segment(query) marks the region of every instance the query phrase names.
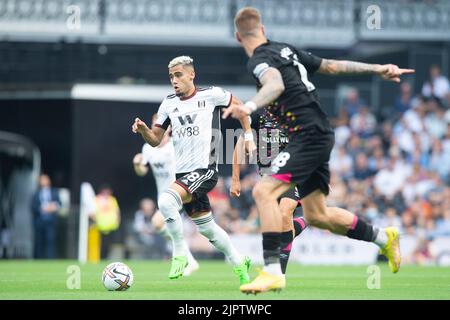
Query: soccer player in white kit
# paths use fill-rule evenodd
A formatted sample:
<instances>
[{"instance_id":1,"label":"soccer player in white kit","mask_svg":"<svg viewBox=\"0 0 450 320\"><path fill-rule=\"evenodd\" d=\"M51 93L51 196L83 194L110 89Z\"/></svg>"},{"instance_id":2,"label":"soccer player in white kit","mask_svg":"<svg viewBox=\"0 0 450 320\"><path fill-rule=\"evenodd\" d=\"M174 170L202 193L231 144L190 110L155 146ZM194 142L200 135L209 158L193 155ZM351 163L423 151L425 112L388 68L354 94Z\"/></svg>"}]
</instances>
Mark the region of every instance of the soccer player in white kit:
<instances>
[{"instance_id":1,"label":"soccer player in white kit","mask_svg":"<svg viewBox=\"0 0 450 320\"><path fill-rule=\"evenodd\" d=\"M143 145L141 153L136 154L133 159L133 164L136 174L140 176L144 176L148 173L149 167L151 168L156 182L158 198L160 197L163 192L167 190L175 179L175 153L173 144L170 138L170 130L167 130L159 146L153 147L146 143ZM164 218L158 209L152 217L152 223L157 231L168 240L172 240L167 229ZM199 268L199 264L193 256L186 242L185 243L185 251L187 255L188 264L182 276L188 276ZM156 121L156 113L153 118L153 122Z\"/></svg>"},{"instance_id":2,"label":"soccer player in white kit","mask_svg":"<svg viewBox=\"0 0 450 320\"><path fill-rule=\"evenodd\" d=\"M214 147L220 139L220 109L240 102L229 93L219 87L197 88L194 84L195 73L192 58L185 56L181 56L172 60L169 64L169 77L175 92L164 99L159 108L156 122L151 129L137 117L132 127L133 132L140 133L144 140L152 146L159 145L169 125L172 125L172 140L174 144L176 164L176 179L168 189L158 199L159 208L166 221L167 227L173 241L173 256L169 279L180 278L188 264L181 217L179 211L183 207L196 225L200 233L206 237L219 251L223 252L233 266L234 272L238 275L241 285L249 282L248 270L250 266L250 258L242 257L233 245L228 235L213 219L207 193L215 187L218 177L218 152ZM246 132L251 130L247 117L242 117L240 121Z\"/></svg>"}]
</instances>

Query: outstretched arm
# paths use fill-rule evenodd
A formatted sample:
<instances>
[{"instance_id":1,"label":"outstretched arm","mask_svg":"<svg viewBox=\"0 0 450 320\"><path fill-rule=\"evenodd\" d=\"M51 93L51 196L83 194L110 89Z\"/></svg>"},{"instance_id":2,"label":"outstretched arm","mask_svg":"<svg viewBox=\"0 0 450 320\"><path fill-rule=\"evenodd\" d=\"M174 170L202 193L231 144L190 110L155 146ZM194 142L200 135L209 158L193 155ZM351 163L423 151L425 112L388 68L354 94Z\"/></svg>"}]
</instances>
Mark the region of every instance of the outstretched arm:
<instances>
[{"instance_id":1,"label":"outstretched arm","mask_svg":"<svg viewBox=\"0 0 450 320\"><path fill-rule=\"evenodd\" d=\"M282 76L279 70L275 68L270 68L261 76L260 81L262 86L255 96L250 100L255 103L257 108L261 108L270 104L274 101L284 92L285 88Z\"/></svg>"},{"instance_id":2,"label":"outstretched arm","mask_svg":"<svg viewBox=\"0 0 450 320\"><path fill-rule=\"evenodd\" d=\"M400 75L415 73L415 69L404 69L400 68L396 65L390 64L383 65L377 64L370 64L353 61L341 60L326 59L322 59L321 65L318 70L319 73L336 75L347 74L375 74L380 76L384 79L389 81L400 82Z\"/></svg>"},{"instance_id":3,"label":"outstretched arm","mask_svg":"<svg viewBox=\"0 0 450 320\"><path fill-rule=\"evenodd\" d=\"M278 69L270 67L264 73L260 78L260 82L262 86L255 96L249 101L244 104L236 105L232 105L226 109L223 115L223 118L227 118L230 114L235 118L239 119L245 116L250 114L257 109L266 106L270 104L274 101L284 92L285 88L282 76Z\"/></svg>"},{"instance_id":4,"label":"outstretched arm","mask_svg":"<svg viewBox=\"0 0 450 320\"><path fill-rule=\"evenodd\" d=\"M151 129L147 126L145 122L144 122L138 118L136 118L134 123L132 126L132 131L135 133L139 133L145 141L153 147L155 147L159 145L164 135L165 129L160 127L155 126Z\"/></svg>"}]
</instances>

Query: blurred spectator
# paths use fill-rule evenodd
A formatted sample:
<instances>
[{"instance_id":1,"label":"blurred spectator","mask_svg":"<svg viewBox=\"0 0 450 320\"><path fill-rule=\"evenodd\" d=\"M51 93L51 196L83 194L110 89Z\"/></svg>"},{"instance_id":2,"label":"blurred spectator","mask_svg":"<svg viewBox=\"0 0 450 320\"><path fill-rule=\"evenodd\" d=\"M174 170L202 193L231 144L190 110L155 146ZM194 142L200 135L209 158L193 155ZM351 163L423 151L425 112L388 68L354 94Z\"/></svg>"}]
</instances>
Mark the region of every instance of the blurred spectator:
<instances>
[{"instance_id":1,"label":"blurred spectator","mask_svg":"<svg viewBox=\"0 0 450 320\"><path fill-rule=\"evenodd\" d=\"M101 259L108 259L112 244L118 242L118 230L120 223L120 211L117 199L113 195L112 189L108 185L104 185L100 188L96 198L96 211L92 217L101 235Z\"/></svg>"},{"instance_id":2,"label":"blurred spectator","mask_svg":"<svg viewBox=\"0 0 450 320\"><path fill-rule=\"evenodd\" d=\"M9 258L9 252L8 248L10 247L12 240L12 236L10 228L6 225L6 223L5 219L1 219L0 222L0 259Z\"/></svg>"},{"instance_id":3,"label":"blurred spectator","mask_svg":"<svg viewBox=\"0 0 450 320\"><path fill-rule=\"evenodd\" d=\"M450 123L450 108L445 112L444 119L448 126ZM449 106L450 104L450 94L449 96Z\"/></svg>"},{"instance_id":4,"label":"blurred spectator","mask_svg":"<svg viewBox=\"0 0 450 320\"><path fill-rule=\"evenodd\" d=\"M360 136L360 137L365 138L370 137L374 132L376 128L377 123L374 115L372 114L367 106L361 106L355 114L351 117L350 124L351 130Z\"/></svg>"},{"instance_id":5,"label":"blurred spectator","mask_svg":"<svg viewBox=\"0 0 450 320\"><path fill-rule=\"evenodd\" d=\"M434 99L432 99L427 102L428 109L428 113L425 117L424 121L425 127L427 131L433 138L441 139L444 135L447 127L447 123L445 117L445 111L440 103L439 103Z\"/></svg>"},{"instance_id":6,"label":"blurred spectator","mask_svg":"<svg viewBox=\"0 0 450 320\"><path fill-rule=\"evenodd\" d=\"M410 156L414 153L414 150L427 151L430 146L430 139L424 124L426 112L426 104L422 100L418 100L413 103L413 108L405 113L398 123L394 127L394 131L395 139L398 143L399 148ZM417 139L420 139L419 143L417 143Z\"/></svg>"},{"instance_id":7,"label":"blurred spectator","mask_svg":"<svg viewBox=\"0 0 450 320\"><path fill-rule=\"evenodd\" d=\"M443 212L442 217L438 218L436 222L436 226L435 230L431 231L428 235L430 239L434 239L435 237L446 236L450 236L450 208L446 208Z\"/></svg>"},{"instance_id":8,"label":"blurred spectator","mask_svg":"<svg viewBox=\"0 0 450 320\"><path fill-rule=\"evenodd\" d=\"M358 90L355 88L351 88L348 92L343 107L349 118L353 117L359 110L359 109L365 105L365 103L360 99Z\"/></svg>"},{"instance_id":9,"label":"blurred spectator","mask_svg":"<svg viewBox=\"0 0 450 320\"><path fill-rule=\"evenodd\" d=\"M347 194L345 199L346 207L349 211L359 213L367 208L368 204L367 203L367 195L371 193L368 189L368 185L364 181L360 181L355 179L348 179L348 185Z\"/></svg>"},{"instance_id":10,"label":"blurred spectator","mask_svg":"<svg viewBox=\"0 0 450 320\"><path fill-rule=\"evenodd\" d=\"M444 152L442 145L442 140L435 139L432 144L432 147L431 151L429 168L439 174L442 180L447 181L450 173L450 152Z\"/></svg>"},{"instance_id":11,"label":"blurred spectator","mask_svg":"<svg viewBox=\"0 0 450 320\"><path fill-rule=\"evenodd\" d=\"M355 159L357 154L365 151L363 144L364 141L357 135L353 134L350 138L347 146L346 147L348 154L352 159L353 160Z\"/></svg>"},{"instance_id":12,"label":"blurred spectator","mask_svg":"<svg viewBox=\"0 0 450 320\"><path fill-rule=\"evenodd\" d=\"M147 245L152 245L154 241L153 240L153 236L155 233L155 228L152 224L152 218L156 211L156 206L154 201L148 198L145 198L140 201L140 206L138 211L136 211L134 218L133 228L137 235L139 240L143 243Z\"/></svg>"},{"instance_id":13,"label":"blurred spectator","mask_svg":"<svg viewBox=\"0 0 450 320\"><path fill-rule=\"evenodd\" d=\"M401 219L398 214L397 210L393 207L387 207L385 211L384 210L384 215L379 215L375 221L374 220L374 224L375 224L381 228L390 227L388 226L393 226L397 227L401 229L402 225L402 223Z\"/></svg>"},{"instance_id":14,"label":"blurred spectator","mask_svg":"<svg viewBox=\"0 0 450 320\"><path fill-rule=\"evenodd\" d=\"M390 148L393 135L393 127L391 122L390 121L386 121L382 124L381 131L381 138L384 152L386 153Z\"/></svg>"},{"instance_id":15,"label":"blurred spectator","mask_svg":"<svg viewBox=\"0 0 450 320\"><path fill-rule=\"evenodd\" d=\"M423 123L426 113L426 103L420 98L415 98L412 103L412 108L405 112L401 120L396 127L404 130L408 130L412 132L416 132L421 133L424 129L424 123Z\"/></svg>"},{"instance_id":16,"label":"blurred spectator","mask_svg":"<svg viewBox=\"0 0 450 320\"><path fill-rule=\"evenodd\" d=\"M353 160L351 156L347 154L347 153L344 147L339 147L337 150L335 149L332 151L330 159L330 169L332 170L342 177L342 178L347 179L352 176Z\"/></svg>"},{"instance_id":17,"label":"blurred spectator","mask_svg":"<svg viewBox=\"0 0 450 320\"><path fill-rule=\"evenodd\" d=\"M395 111L397 114L397 118L399 118L402 114L410 109L412 104L412 97L413 99L411 84L408 82L402 82L400 86L400 94L396 99L394 105Z\"/></svg>"},{"instance_id":18,"label":"blurred spectator","mask_svg":"<svg viewBox=\"0 0 450 320\"><path fill-rule=\"evenodd\" d=\"M35 248L35 258L40 259L55 259L55 244L56 246L55 231L58 211L61 205L57 189L52 188L49 176L45 174L41 174L39 178L39 187L32 200L32 210L34 218Z\"/></svg>"},{"instance_id":19,"label":"blurred spectator","mask_svg":"<svg viewBox=\"0 0 450 320\"><path fill-rule=\"evenodd\" d=\"M342 146L346 144L351 135L351 131L348 125L348 119L345 117L341 117L335 121L335 142L336 146Z\"/></svg>"},{"instance_id":20,"label":"blurred spectator","mask_svg":"<svg viewBox=\"0 0 450 320\"><path fill-rule=\"evenodd\" d=\"M448 153L450 153L450 122L447 126L447 129L442 141L443 152Z\"/></svg>"},{"instance_id":21,"label":"blurred spectator","mask_svg":"<svg viewBox=\"0 0 450 320\"><path fill-rule=\"evenodd\" d=\"M381 137L378 135L374 135L370 137L365 139L365 150L366 148L368 152L371 153L378 148L382 148L383 147L383 143Z\"/></svg>"},{"instance_id":22,"label":"blurred spectator","mask_svg":"<svg viewBox=\"0 0 450 320\"><path fill-rule=\"evenodd\" d=\"M413 215L410 210L408 210L404 212L401 217L402 221L402 233L404 234L411 235L415 235L416 232L415 227L415 219Z\"/></svg>"},{"instance_id":23,"label":"blurred spectator","mask_svg":"<svg viewBox=\"0 0 450 320\"><path fill-rule=\"evenodd\" d=\"M332 171L331 173L331 177L330 184L332 187L332 193L331 191L327 200L330 206L341 207L345 208L346 207L346 198L348 190L347 186L346 185L340 175L336 174L336 172Z\"/></svg>"},{"instance_id":24,"label":"blurred spectator","mask_svg":"<svg viewBox=\"0 0 450 320\"><path fill-rule=\"evenodd\" d=\"M144 244L146 247L147 256L152 257L152 256L161 257L165 256L167 253L167 243L158 230L158 224L163 224L164 222L163 218L159 219L155 219L155 214L157 210L156 203L151 199L145 198L140 201L140 207L135 213L133 225L133 229L139 243Z\"/></svg>"},{"instance_id":25,"label":"blurred spectator","mask_svg":"<svg viewBox=\"0 0 450 320\"><path fill-rule=\"evenodd\" d=\"M428 166L429 160L429 154L431 147L432 140L428 134L424 132L424 133L420 134L416 133L412 133L412 139L413 149L408 151L408 152L405 156L405 160L409 163L418 163L425 168L429 167Z\"/></svg>"},{"instance_id":26,"label":"blurred spectator","mask_svg":"<svg viewBox=\"0 0 450 320\"><path fill-rule=\"evenodd\" d=\"M404 185L406 179L408 174L402 166L401 164L398 164L395 158L389 159L387 167L379 171L376 175L374 179L374 186L378 193L382 195L387 199L393 199L396 193L400 191Z\"/></svg>"},{"instance_id":27,"label":"blurred spectator","mask_svg":"<svg viewBox=\"0 0 450 320\"><path fill-rule=\"evenodd\" d=\"M364 153L359 153L356 158L354 172L354 178L358 180L364 180L373 176L376 172L373 170L369 168L368 159L366 154Z\"/></svg>"},{"instance_id":28,"label":"blurred spectator","mask_svg":"<svg viewBox=\"0 0 450 320\"><path fill-rule=\"evenodd\" d=\"M412 173L406 178L405 183L402 189L402 194L404 199L407 204L412 202L415 198L424 198L427 192L434 187L434 182L430 178L427 171L422 167L417 162L413 167Z\"/></svg>"},{"instance_id":29,"label":"blurred spectator","mask_svg":"<svg viewBox=\"0 0 450 320\"><path fill-rule=\"evenodd\" d=\"M365 219L372 222L377 220L380 215L380 213L377 206L373 201L369 200L363 204L362 213Z\"/></svg>"},{"instance_id":30,"label":"blurred spectator","mask_svg":"<svg viewBox=\"0 0 450 320\"><path fill-rule=\"evenodd\" d=\"M371 156L370 156L368 165L371 170L375 172L377 172L382 169L387 165L387 160L381 147L379 147L374 149Z\"/></svg>"},{"instance_id":31,"label":"blurred spectator","mask_svg":"<svg viewBox=\"0 0 450 320\"><path fill-rule=\"evenodd\" d=\"M430 76L429 80L425 82L422 88L422 95L427 98L435 97L441 99L446 99L447 95L450 91L450 86L448 78L442 75L441 74L441 68L437 65L432 65L430 68Z\"/></svg>"}]
</instances>

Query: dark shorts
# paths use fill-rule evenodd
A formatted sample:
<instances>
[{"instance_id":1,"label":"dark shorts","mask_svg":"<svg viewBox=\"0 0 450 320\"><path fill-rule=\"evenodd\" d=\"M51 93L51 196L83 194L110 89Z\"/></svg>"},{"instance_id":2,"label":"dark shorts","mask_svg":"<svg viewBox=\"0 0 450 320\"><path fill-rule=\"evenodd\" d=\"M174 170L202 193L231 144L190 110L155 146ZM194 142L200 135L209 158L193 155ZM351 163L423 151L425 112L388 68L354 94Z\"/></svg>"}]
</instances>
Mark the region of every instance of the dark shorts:
<instances>
[{"instance_id":1,"label":"dark shorts","mask_svg":"<svg viewBox=\"0 0 450 320\"><path fill-rule=\"evenodd\" d=\"M331 152L334 145L334 133L325 133L315 128L309 128L289 137L289 145L272 161L272 177L287 183L291 183L296 185L298 189L300 200L319 188L325 195L328 195L330 179L329 162Z\"/></svg>"},{"instance_id":2,"label":"dark shorts","mask_svg":"<svg viewBox=\"0 0 450 320\"><path fill-rule=\"evenodd\" d=\"M297 207L301 206L300 196L297 187L293 187L280 196L279 201L283 198L288 198L297 201ZM268 167L266 171L265 169L267 168L263 168L259 167L258 170L260 176L270 173L270 171Z\"/></svg>"},{"instance_id":3,"label":"dark shorts","mask_svg":"<svg viewBox=\"0 0 450 320\"><path fill-rule=\"evenodd\" d=\"M176 183L185 189L189 193L192 195L192 202L183 204L183 207L188 215L192 215L194 213L212 211L207 193L211 191L216 186L218 179L218 174L216 170L212 169L198 169L188 173L182 173L176 174Z\"/></svg>"},{"instance_id":4,"label":"dark shorts","mask_svg":"<svg viewBox=\"0 0 450 320\"><path fill-rule=\"evenodd\" d=\"M283 198L287 198L291 199L295 201L297 201L297 206L301 206L300 195L298 190L297 187L295 187L290 189L286 192L280 197L280 201Z\"/></svg>"}]
</instances>

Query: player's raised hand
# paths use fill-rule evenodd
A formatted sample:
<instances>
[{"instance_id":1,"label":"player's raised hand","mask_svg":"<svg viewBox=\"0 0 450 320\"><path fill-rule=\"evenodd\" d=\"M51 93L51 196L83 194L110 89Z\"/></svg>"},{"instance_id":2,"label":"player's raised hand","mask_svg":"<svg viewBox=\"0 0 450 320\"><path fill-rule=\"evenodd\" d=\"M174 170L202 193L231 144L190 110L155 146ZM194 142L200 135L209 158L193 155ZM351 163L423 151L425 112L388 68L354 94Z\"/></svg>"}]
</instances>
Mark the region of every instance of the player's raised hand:
<instances>
[{"instance_id":1,"label":"player's raised hand","mask_svg":"<svg viewBox=\"0 0 450 320\"><path fill-rule=\"evenodd\" d=\"M381 65L378 73L384 80L393 81L399 83L400 81L400 76L404 75L405 74L410 74L415 73L415 69L404 69L400 68L396 65L391 64L387 64L385 65Z\"/></svg>"},{"instance_id":2,"label":"player's raised hand","mask_svg":"<svg viewBox=\"0 0 450 320\"><path fill-rule=\"evenodd\" d=\"M241 186L240 181L234 180L232 180L230 190L230 196L234 198L239 197L240 197Z\"/></svg>"},{"instance_id":3,"label":"player's raised hand","mask_svg":"<svg viewBox=\"0 0 450 320\"><path fill-rule=\"evenodd\" d=\"M138 118L136 118L135 121L132 126L132 131L135 133L141 133L148 129L148 127L145 122L144 122Z\"/></svg>"}]
</instances>

